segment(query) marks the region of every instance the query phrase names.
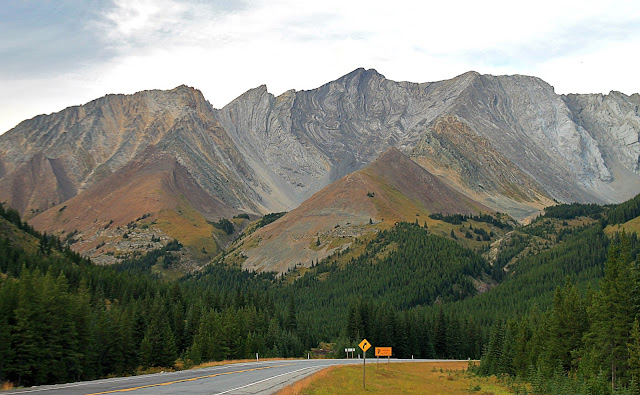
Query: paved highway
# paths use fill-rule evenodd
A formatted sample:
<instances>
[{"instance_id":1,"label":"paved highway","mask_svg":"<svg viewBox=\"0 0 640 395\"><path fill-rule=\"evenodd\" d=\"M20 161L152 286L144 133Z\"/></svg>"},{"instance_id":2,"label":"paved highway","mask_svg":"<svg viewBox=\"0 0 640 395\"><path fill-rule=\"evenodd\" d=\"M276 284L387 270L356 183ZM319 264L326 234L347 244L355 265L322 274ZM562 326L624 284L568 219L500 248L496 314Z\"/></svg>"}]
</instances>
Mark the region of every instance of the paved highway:
<instances>
[{"instance_id":1,"label":"paved highway","mask_svg":"<svg viewBox=\"0 0 640 395\"><path fill-rule=\"evenodd\" d=\"M125 393L138 395L143 394L174 394L178 393L199 394L271 394L296 381L329 366L335 365L362 364L362 359L341 359L337 360L298 360L260 361L225 365L206 368L173 372L72 383L48 386L42 386L19 389L5 392L7 394L40 394L55 395L93 394L91 395ZM403 360L391 359L391 362L423 362L435 360ZM366 364L375 363L375 359L368 359Z\"/></svg>"}]
</instances>

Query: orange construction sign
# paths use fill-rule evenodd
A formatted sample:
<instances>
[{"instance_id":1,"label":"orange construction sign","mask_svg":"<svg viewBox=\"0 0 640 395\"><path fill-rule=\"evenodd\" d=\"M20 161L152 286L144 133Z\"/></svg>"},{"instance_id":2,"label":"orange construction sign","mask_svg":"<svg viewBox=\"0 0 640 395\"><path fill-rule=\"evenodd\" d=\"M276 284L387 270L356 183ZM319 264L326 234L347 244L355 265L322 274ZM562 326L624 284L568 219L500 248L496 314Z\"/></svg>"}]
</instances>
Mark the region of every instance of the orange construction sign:
<instances>
[{"instance_id":1,"label":"orange construction sign","mask_svg":"<svg viewBox=\"0 0 640 395\"><path fill-rule=\"evenodd\" d=\"M375 356L378 357L382 357L386 356L388 357L392 356L392 347L375 347Z\"/></svg>"}]
</instances>

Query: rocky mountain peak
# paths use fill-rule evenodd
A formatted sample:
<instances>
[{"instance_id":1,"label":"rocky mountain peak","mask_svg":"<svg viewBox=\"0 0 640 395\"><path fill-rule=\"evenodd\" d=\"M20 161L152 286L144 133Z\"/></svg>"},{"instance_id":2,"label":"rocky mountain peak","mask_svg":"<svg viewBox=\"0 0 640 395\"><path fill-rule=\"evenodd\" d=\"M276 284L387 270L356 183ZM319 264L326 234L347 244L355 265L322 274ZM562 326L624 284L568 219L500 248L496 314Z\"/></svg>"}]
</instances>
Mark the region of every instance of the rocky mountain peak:
<instances>
[{"instance_id":1,"label":"rocky mountain peak","mask_svg":"<svg viewBox=\"0 0 640 395\"><path fill-rule=\"evenodd\" d=\"M382 164L392 173L375 170L392 180L393 174L426 169L433 177L423 176L420 180L438 180L452 189L487 207L523 219L556 200L566 202L620 202L640 192L640 96L612 92L607 95L556 95L552 86L536 77L484 75L471 71L449 80L427 83L395 82L372 69L359 68L314 90L287 91L275 98L264 84L246 92L221 109L214 109L197 89L183 85L167 91L151 90L129 95L111 95L52 114L25 121L0 137L0 199L18 208L27 218L68 205L86 205L89 194L95 203L97 184L121 185L121 197L135 199L125 178L135 179L133 163L145 163L163 186L170 171L190 179L188 185L169 183L172 187L159 189L165 194L182 194L190 190L199 191L197 200L189 203L196 212L210 220L239 211L255 214L293 210L323 188L360 170ZM166 153L167 168L161 171L154 166L148 152ZM80 208L68 206L68 213L84 213ZM158 201L176 202L173 198ZM55 212L46 218L57 218Z\"/></svg>"}]
</instances>

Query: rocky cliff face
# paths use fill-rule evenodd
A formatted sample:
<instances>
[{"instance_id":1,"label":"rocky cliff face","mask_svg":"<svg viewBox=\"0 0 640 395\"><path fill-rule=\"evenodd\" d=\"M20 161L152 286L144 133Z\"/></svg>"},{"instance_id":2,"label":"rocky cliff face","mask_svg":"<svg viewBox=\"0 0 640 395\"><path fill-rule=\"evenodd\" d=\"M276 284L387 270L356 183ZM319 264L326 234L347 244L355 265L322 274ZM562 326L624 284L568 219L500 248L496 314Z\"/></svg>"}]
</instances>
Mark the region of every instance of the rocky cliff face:
<instances>
[{"instance_id":1,"label":"rocky cliff face","mask_svg":"<svg viewBox=\"0 0 640 395\"><path fill-rule=\"evenodd\" d=\"M257 195L247 195L251 190L244 185L252 181L252 169L247 166L236 147L216 121L211 107L197 90L183 86L169 91L146 91L131 95L110 95L81 106L68 108L62 112L25 121L0 137L0 159L3 170L2 181L7 187L0 192L0 200L8 201L29 218L67 200L78 193L91 188L138 157L151 146L175 156L180 163L185 166L204 189L232 205L248 210L256 210Z\"/></svg>"},{"instance_id":2,"label":"rocky cliff face","mask_svg":"<svg viewBox=\"0 0 640 395\"><path fill-rule=\"evenodd\" d=\"M0 199L17 208L29 219L49 210L59 210L63 202L79 206L88 192L106 180L126 192L128 182L117 177L132 177L130 162L148 163L148 152L157 153L178 167L198 193L197 203L189 202L200 215L212 221L239 211L258 214L294 209L319 190L342 177L367 166L393 146L453 188L492 209L504 211L522 220L555 200L605 203L622 201L640 192L640 96L613 92L607 95L556 95L552 87L538 78L522 76L492 76L469 72L449 80L429 83L394 82L373 70L358 69L315 90L289 91L275 98L264 86L248 91L222 109L213 109L198 90L182 86L169 91L146 91L131 95L109 95L82 106L27 120L0 137ZM177 195L166 202L177 202L180 195L190 195L189 189L165 188L163 193Z\"/></svg>"},{"instance_id":3,"label":"rocky cliff face","mask_svg":"<svg viewBox=\"0 0 640 395\"><path fill-rule=\"evenodd\" d=\"M269 94L264 86L248 92L217 113L220 122L246 157L254 158L259 167L268 169L262 173L263 184L274 186L267 191L271 199L290 208L295 207L324 185L365 166L390 147L396 147L433 172L446 178L450 185L494 208L524 218L556 200L607 203L626 199L640 191L637 162L639 155L627 142L637 145L640 129L634 105L638 95L609 94L606 101L618 110L610 110L604 122L593 104L587 104L589 95L560 96L545 82L535 77L517 76L484 76L472 71L447 81L420 84L389 81L374 70L359 69L317 89L299 92L290 91L276 98Z\"/></svg>"},{"instance_id":4,"label":"rocky cliff face","mask_svg":"<svg viewBox=\"0 0 640 395\"><path fill-rule=\"evenodd\" d=\"M618 92L611 92L607 95L568 95L561 97L571 112L572 120L578 129L590 134L597 143L602 155L603 160L612 177L597 185L599 192L614 201L623 200L634 194L638 193L640 186L636 177L640 172L640 145L638 132L640 128L640 95L636 94L628 96Z\"/></svg>"}]
</instances>

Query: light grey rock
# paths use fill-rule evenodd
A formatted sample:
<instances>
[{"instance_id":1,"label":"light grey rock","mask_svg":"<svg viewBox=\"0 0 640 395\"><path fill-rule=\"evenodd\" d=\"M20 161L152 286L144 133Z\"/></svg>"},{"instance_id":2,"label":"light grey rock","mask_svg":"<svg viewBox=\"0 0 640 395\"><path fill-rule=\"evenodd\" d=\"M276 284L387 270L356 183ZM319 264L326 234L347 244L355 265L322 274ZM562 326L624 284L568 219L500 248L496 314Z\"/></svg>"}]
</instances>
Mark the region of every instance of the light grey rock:
<instances>
[{"instance_id":1,"label":"light grey rock","mask_svg":"<svg viewBox=\"0 0 640 395\"><path fill-rule=\"evenodd\" d=\"M197 90L182 86L170 91L148 91L130 95L110 95L87 104L26 121L0 137L0 181L12 187L0 191L0 200L19 202L19 210L44 210L88 189L153 147L173 155L211 197L237 210L259 214L292 209L330 183L370 163L390 147L396 147L459 190L492 207L524 218L555 199L566 202L620 202L640 192L640 119L638 113L640 96L613 92L608 95L557 95L551 86L538 78L523 76L492 76L469 72L449 80L429 83L394 82L373 70L358 69L315 90L286 92L276 98L263 86L250 90L221 109L213 109ZM444 131L437 124L445 118L457 126ZM40 179L55 179L43 184ZM21 182L29 188L19 188Z\"/></svg>"}]
</instances>

